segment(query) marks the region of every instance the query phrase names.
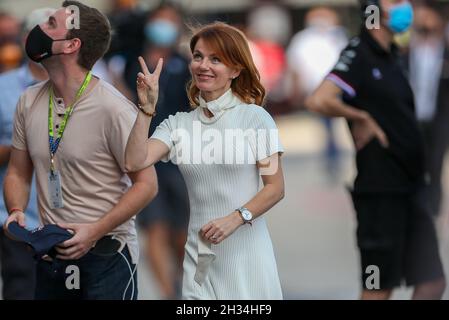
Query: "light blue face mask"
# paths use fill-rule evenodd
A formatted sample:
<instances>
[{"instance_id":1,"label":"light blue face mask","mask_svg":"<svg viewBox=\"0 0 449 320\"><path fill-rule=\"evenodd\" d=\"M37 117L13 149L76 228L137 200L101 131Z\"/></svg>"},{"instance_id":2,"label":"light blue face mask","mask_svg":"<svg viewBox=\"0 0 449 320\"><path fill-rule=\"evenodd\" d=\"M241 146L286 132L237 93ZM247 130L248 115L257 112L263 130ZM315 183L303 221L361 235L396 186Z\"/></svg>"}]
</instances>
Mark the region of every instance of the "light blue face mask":
<instances>
[{"instance_id":1,"label":"light blue face mask","mask_svg":"<svg viewBox=\"0 0 449 320\"><path fill-rule=\"evenodd\" d=\"M404 32L408 30L412 24L413 20L413 8L410 3L406 2L406 3L399 4L391 8L389 12L389 16L388 27L395 33L400 33Z\"/></svg>"},{"instance_id":2,"label":"light blue face mask","mask_svg":"<svg viewBox=\"0 0 449 320\"><path fill-rule=\"evenodd\" d=\"M148 23L145 27L145 34L147 38L152 44L163 47L169 47L175 44L177 40L179 34L178 29L175 24L171 22L166 20L161 19Z\"/></svg>"}]
</instances>

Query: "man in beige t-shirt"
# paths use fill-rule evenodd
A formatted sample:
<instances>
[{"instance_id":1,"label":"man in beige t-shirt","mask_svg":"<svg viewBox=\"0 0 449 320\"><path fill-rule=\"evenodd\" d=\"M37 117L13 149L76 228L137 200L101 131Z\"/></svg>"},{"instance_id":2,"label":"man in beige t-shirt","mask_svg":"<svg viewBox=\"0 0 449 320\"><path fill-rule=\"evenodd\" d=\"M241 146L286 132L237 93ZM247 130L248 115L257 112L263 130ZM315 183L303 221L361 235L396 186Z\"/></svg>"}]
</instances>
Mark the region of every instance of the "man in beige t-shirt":
<instances>
[{"instance_id":1,"label":"man in beige t-shirt","mask_svg":"<svg viewBox=\"0 0 449 320\"><path fill-rule=\"evenodd\" d=\"M137 299L136 265L138 258L138 245L134 217L157 193L157 182L154 167L131 173L126 173L124 159L126 144L136 117L135 107L112 86L90 74L93 65L108 49L110 41L110 26L106 18L96 10L75 1L65 1L62 8L56 11L47 22L33 29L27 41L27 53L35 62L41 62L50 75L50 80L31 87L21 96L17 108L14 125L13 148L5 182L5 201L10 215L4 226L15 220L25 227L24 214L28 200L32 171L36 173L39 212L42 224L56 224L74 232L74 237L58 246L56 259L51 262L42 259L38 260L36 298L41 299L69 298L84 299ZM69 265L76 265L80 271L79 288L66 288ZM70 18L72 4L79 8L80 28L68 29L66 21Z\"/></svg>"}]
</instances>

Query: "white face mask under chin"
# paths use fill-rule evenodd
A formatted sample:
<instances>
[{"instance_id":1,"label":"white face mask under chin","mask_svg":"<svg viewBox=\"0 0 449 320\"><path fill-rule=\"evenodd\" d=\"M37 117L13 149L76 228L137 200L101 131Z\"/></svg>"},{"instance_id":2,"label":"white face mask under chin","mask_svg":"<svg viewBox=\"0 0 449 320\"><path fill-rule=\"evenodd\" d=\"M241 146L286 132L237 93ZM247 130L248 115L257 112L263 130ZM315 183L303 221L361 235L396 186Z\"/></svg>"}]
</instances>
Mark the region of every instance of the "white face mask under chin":
<instances>
[{"instance_id":1,"label":"white face mask under chin","mask_svg":"<svg viewBox=\"0 0 449 320\"><path fill-rule=\"evenodd\" d=\"M213 114L214 118L219 118L226 110L235 106L242 102L233 94L232 89L228 89L224 94L217 99L212 101L206 102L201 96L199 97L200 107L207 109Z\"/></svg>"}]
</instances>

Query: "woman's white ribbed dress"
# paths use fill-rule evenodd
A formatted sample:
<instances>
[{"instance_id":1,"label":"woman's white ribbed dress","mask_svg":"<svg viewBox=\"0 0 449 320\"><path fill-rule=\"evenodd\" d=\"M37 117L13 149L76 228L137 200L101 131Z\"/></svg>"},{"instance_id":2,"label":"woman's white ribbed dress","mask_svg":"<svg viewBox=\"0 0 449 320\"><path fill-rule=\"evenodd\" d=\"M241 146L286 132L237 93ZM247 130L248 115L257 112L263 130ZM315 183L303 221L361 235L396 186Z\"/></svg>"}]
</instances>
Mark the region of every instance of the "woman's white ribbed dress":
<instances>
[{"instance_id":1,"label":"woman's white ribbed dress","mask_svg":"<svg viewBox=\"0 0 449 320\"><path fill-rule=\"evenodd\" d=\"M252 225L242 225L233 234L217 245L211 245L200 239L198 233L203 226L212 220L226 216L252 199L261 188L260 175L255 163L250 161L252 151L253 160L260 160L283 150L278 138L276 125L270 115L260 106L244 104L229 90L217 100L207 103L200 98L200 107L188 113L178 113L162 122L158 127L152 137L165 143L170 149L170 156L162 161L171 160L178 164L187 185L190 205L190 218L183 266L184 270L182 294L184 299L282 299L282 295L273 247L264 217L255 218ZM225 135L238 134L234 144L225 142ZM206 117L202 109L206 107L216 115L212 118ZM255 137L249 134L243 139L238 131L257 132ZM241 154L245 154L245 158L242 162Z\"/></svg>"}]
</instances>

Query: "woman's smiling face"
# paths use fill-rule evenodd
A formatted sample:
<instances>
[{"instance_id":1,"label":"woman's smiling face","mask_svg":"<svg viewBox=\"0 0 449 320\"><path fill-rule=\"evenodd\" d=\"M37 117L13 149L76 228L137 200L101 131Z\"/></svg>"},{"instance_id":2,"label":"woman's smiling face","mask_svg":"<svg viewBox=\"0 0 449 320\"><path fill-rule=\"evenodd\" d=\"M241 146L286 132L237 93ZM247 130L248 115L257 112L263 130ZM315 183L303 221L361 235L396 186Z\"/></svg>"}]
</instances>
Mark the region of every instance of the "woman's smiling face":
<instances>
[{"instance_id":1,"label":"woman's smiling face","mask_svg":"<svg viewBox=\"0 0 449 320\"><path fill-rule=\"evenodd\" d=\"M225 93L231 86L232 80L239 75L239 70L228 67L224 64L213 50L200 38L197 42L194 48L192 60L190 64L191 73L197 87L200 91L203 98L207 101L211 101L215 100Z\"/></svg>"}]
</instances>

